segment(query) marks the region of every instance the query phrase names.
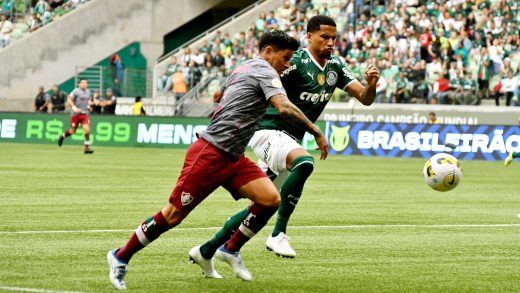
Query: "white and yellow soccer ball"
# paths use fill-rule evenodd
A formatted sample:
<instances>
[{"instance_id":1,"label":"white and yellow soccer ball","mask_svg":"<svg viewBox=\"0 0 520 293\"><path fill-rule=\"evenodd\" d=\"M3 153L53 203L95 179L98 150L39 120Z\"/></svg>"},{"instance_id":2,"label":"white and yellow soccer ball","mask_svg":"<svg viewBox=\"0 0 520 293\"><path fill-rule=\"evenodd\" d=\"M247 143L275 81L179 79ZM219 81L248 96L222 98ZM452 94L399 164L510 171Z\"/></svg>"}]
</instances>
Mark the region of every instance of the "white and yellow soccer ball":
<instances>
[{"instance_id":1,"label":"white and yellow soccer ball","mask_svg":"<svg viewBox=\"0 0 520 293\"><path fill-rule=\"evenodd\" d=\"M423 170L424 180L434 190L445 192L454 189L459 184L463 177L461 164L456 158L449 154L443 153L433 155L429 160L426 161Z\"/></svg>"}]
</instances>

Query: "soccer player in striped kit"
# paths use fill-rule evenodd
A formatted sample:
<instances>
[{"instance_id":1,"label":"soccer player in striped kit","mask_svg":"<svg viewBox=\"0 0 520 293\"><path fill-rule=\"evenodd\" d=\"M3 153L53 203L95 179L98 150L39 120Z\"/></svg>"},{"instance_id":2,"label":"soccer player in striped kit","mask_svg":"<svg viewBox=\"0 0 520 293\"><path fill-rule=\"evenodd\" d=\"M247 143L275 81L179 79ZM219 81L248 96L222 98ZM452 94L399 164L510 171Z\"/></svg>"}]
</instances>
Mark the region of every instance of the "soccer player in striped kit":
<instances>
[{"instance_id":1,"label":"soccer player in striped kit","mask_svg":"<svg viewBox=\"0 0 520 293\"><path fill-rule=\"evenodd\" d=\"M235 199L247 198L253 201L234 234L216 250L216 257L230 265L235 275L243 280L252 281L252 276L244 265L239 252L242 246L259 231L276 211L280 202L280 196L276 187L261 169L244 155L247 144L258 127L259 120L265 115L267 106L271 104L285 119L313 135L321 152L321 159L327 158L328 150L327 141L320 129L313 124L288 98L280 80L280 73L289 67L289 61L299 45L297 41L282 31L274 30L263 35L259 43L259 57L241 63L224 82L221 88L222 95L220 104L213 116L209 126L205 131L198 134L198 140L191 145L187 152L181 174L167 204L158 212L139 225L125 246L108 251L109 279L115 288L126 289L124 279L129 261L133 255L165 232L181 223L184 218L201 202L219 186L226 188ZM189 256L201 266L213 266L213 259L204 259L197 248ZM222 278L217 272L210 278Z\"/></svg>"},{"instance_id":2,"label":"soccer player in striped kit","mask_svg":"<svg viewBox=\"0 0 520 293\"><path fill-rule=\"evenodd\" d=\"M88 88L88 81L85 79L81 79L78 88L75 88L68 97L67 104L72 108L71 113L70 124L70 128L66 132L62 133L58 141L58 145L61 147L65 138L75 133L80 123L84 133L84 154L93 154L94 152L90 147L90 142L89 138L90 132L90 125L88 113L89 102L91 98L90 91Z\"/></svg>"}]
</instances>

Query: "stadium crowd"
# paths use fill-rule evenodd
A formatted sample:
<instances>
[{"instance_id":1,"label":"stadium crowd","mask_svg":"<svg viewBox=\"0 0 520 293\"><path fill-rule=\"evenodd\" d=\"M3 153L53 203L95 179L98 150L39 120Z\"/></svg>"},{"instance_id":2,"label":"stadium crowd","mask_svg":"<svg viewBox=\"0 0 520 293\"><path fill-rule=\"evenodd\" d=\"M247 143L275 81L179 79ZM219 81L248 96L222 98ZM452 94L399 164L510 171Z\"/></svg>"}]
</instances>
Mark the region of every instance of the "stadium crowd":
<instances>
[{"instance_id":1,"label":"stadium crowd","mask_svg":"<svg viewBox=\"0 0 520 293\"><path fill-rule=\"evenodd\" d=\"M55 19L76 8L81 4L90 0L0 0L0 49L9 45L13 39L18 39L27 33L33 32L53 21Z\"/></svg>"},{"instance_id":2,"label":"stadium crowd","mask_svg":"<svg viewBox=\"0 0 520 293\"><path fill-rule=\"evenodd\" d=\"M439 1L409 0L376 1L372 6L365 1L286 0L277 11L261 12L248 29L235 34L217 31L198 48L184 48L180 54L172 56L170 62L157 81L158 91L173 92L179 97L202 80L213 74L228 75L237 64L257 55L256 46L260 37L265 30L277 28L285 30L300 41L302 47L306 46L305 24L312 15L321 14L334 18L338 24L338 34L336 55L341 56L358 79L363 82L363 72L369 64L376 64L382 73L378 86L376 103L417 103L479 105L483 99L494 98L498 106L503 98L506 105L519 105L520 90L519 85L520 44L518 30L520 18L520 5L514 0L480 0L466 1L461 0ZM339 92L333 99L342 100L347 98L344 93Z\"/></svg>"}]
</instances>

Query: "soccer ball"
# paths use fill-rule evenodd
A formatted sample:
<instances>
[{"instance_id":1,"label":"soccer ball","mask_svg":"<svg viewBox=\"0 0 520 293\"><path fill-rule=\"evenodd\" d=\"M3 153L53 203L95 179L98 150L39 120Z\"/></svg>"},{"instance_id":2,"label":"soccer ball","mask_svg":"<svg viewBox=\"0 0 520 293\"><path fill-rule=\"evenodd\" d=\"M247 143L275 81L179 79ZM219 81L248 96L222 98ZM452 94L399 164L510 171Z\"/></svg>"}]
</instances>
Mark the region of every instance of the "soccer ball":
<instances>
[{"instance_id":1,"label":"soccer ball","mask_svg":"<svg viewBox=\"0 0 520 293\"><path fill-rule=\"evenodd\" d=\"M456 158L449 154L443 153L433 155L429 160L426 161L423 169L424 181L433 189L441 192L452 190L459 184L462 179L462 168L459 161Z\"/></svg>"}]
</instances>

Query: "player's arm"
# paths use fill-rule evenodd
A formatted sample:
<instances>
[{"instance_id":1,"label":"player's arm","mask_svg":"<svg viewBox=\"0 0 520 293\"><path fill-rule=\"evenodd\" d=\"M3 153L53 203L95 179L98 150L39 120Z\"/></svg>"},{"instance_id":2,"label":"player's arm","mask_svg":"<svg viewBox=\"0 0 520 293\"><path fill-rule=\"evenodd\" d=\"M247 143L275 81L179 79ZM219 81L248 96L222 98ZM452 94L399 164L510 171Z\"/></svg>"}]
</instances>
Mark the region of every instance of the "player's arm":
<instances>
[{"instance_id":1,"label":"player's arm","mask_svg":"<svg viewBox=\"0 0 520 293\"><path fill-rule=\"evenodd\" d=\"M74 103L74 95L72 93L68 96L67 101L67 105L69 105L71 107L72 111L76 113L80 113L81 111L81 109L77 108Z\"/></svg>"},{"instance_id":2,"label":"player's arm","mask_svg":"<svg viewBox=\"0 0 520 293\"><path fill-rule=\"evenodd\" d=\"M328 154L328 146L327 141L321 130L310 121L301 110L290 101L286 95L282 94L276 94L269 99L270 102L282 117L292 124L301 128L312 134L315 138L316 142L321 153L320 159L325 159Z\"/></svg>"},{"instance_id":3,"label":"player's arm","mask_svg":"<svg viewBox=\"0 0 520 293\"><path fill-rule=\"evenodd\" d=\"M345 89L348 93L358 99L362 104L367 106L372 104L374 102L376 94L376 86L380 76L379 70L371 64L367 68L365 75L365 80L367 81L367 85L363 86L360 82L356 80L350 83Z\"/></svg>"}]
</instances>

